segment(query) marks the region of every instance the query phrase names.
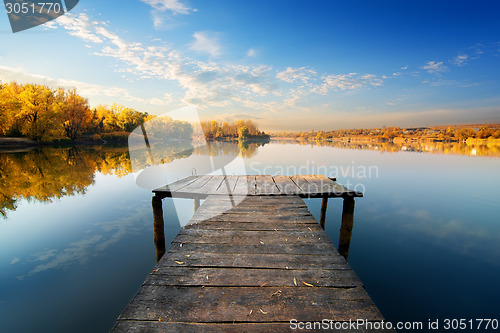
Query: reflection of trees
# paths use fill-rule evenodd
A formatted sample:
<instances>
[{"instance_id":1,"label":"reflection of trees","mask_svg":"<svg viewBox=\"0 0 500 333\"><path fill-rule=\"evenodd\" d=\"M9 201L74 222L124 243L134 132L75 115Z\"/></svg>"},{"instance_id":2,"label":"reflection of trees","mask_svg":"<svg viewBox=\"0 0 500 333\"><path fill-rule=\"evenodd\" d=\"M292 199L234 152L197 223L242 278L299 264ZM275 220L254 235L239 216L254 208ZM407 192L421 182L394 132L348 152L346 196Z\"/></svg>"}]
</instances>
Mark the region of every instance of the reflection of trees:
<instances>
[{"instance_id":1,"label":"reflection of trees","mask_svg":"<svg viewBox=\"0 0 500 333\"><path fill-rule=\"evenodd\" d=\"M16 209L17 201L24 199L31 201L51 202L62 197L85 193L88 186L94 184L94 175L96 171L106 174L113 174L120 177L131 172L130 162L127 148L113 149L99 149L85 150L74 148L45 148L27 152L19 153L0 154L0 214L6 216L7 211Z\"/></svg>"},{"instance_id":2,"label":"reflection of trees","mask_svg":"<svg viewBox=\"0 0 500 333\"><path fill-rule=\"evenodd\" d=\"M336 141L325 141L289 140L279 140L276 142L287 143L294 143L302 145L308 145L327 146L346 149L373 150L379 151L382 153L390 153L402 151L425 153L444 154L481 156L500 157L500 145L490 142L485 144L448 142L381 142L340 140Z\"/></svg>"},{"instance_id":3,"label":"reflection of trees","mask_svg":"<svg viewBox=\"0 0 500 333\"><path fill-rule=\"evenodd\" d=\"M0 214L6 217L7 211L16 209L19 200L49 202L63 197L86 193L87 187L93 184L96 172L119 177L125 176L133 171L132 164L145 166L157 164L167 164L176 159L186 158L194 154L199 155L235 157L242 151L244 157L253 157L257 152L258 147L265 144L260 142L248 142L242 148L233 142L210 142L206 145L194 148L191 141L178 141L167 144L153 145L151 151L143 150L138 154L126 147L117 148L99 147L84 149L75 147L63 148L42 148L26 152L12 153L0 153Z\"/></svg>"},{"instance_id":4,"label":"reflection of trees","mask_svg":"<svg viewBox=\"0 0 500 333\"><path fill-rule=\"evenodd\" d=\"M143 169L149 166L155 165L166 164L170 163L176 159L181 159L189 157L193 152L193 143L189 140L180 140L176 141L172 141L167 143L159 143L151 145L149 149L145 146L140 148L134 149L133 145L129 145L131 163L135 171Z\"/></svg>"},{"instance_id":5,"label":"reflection of trees","mask_svg":"<svg viewBox=\"0 0 500 333\"><path fill-rule=\"evenodd\" d=\"M237 145L235 142L213 141L208 141L206 145L201 146L194 149L194 154L199 155L217 156L226 155L232 155L235 157L239 155L240 150L244 158L249 158L255 156L259 147L265 145L268 141L256 141L240 140Z\"/></svg>"}]
</instances>

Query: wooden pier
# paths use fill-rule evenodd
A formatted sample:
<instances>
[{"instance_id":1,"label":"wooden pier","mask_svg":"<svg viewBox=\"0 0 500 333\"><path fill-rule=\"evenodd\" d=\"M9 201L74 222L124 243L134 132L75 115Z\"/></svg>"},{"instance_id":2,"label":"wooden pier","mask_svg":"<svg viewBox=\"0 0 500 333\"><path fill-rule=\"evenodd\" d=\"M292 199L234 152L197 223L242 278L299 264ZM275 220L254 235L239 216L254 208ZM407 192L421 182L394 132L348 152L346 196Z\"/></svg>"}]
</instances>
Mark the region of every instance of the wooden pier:
<instances>
[{"instance_id":1,"label":"wooden pier","mask_svg":"<svg viewBox=\"0 0 500 333\"><path fill-rule=\"evenodd\" d=\"M153 206L155 221L155 240L158 262L135 297L120 315L112 331L117 332L161 331L176 332L289 332L291 320L298 322L319 322L331 319L333 325L362 319L374 323L382 321L383 317L365 290L362 283L346 262L353 222L354 198L363 194L348 189L325 177L319 176L201 176L187 178L154 191ZM199 207L190 222L176 237L165 255L161 199L172 196L177 197L192 198ZM342 256L334 247L327 234L310 213L301 197L323 198L321 220L324 224L328 197L344 198L341 229L341 244L344 248ZM347 329L344 331L372 331L361 326L360 330ZM205 200L200 207L199 200Z\"/></svg>"}]
</instances>

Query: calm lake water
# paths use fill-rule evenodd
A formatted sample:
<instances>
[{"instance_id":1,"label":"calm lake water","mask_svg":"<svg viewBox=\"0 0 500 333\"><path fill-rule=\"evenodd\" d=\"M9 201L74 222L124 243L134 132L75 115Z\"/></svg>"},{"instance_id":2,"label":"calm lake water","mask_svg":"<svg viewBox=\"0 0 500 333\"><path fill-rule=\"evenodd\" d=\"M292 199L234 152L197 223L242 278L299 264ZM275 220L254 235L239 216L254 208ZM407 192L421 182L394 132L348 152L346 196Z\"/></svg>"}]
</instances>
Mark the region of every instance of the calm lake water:
<instances>
[{"instance_id":1,"label":"calm lake water","mask_svg":"<svg viewBox=\"0 0 500 333\"><path fill-rule=\"evenodd\" d=\"M247 174L321 174L337 178L339 183L364 192L365 196L356 200L355 217L349 257L349 262L386 319L392 321L422 321L448 318L453 319L499 318L500 276L500 156L498 147L430 144L425 146L334 144L321 145L275 142L263 145L214 144L210 149L175 157L179 160L195 159L204 154L231 154L242 148ZM117 317L135 294L155 264L150 189L137 186L127 148L98 147L94 148L48 148L26 152L0 153L0 249L0 332L107 332L113 325ZM193 213L193 201L176 199L177 215L172 199L164 199L167 245ZM334 244L338 244L342 199L329 199L326 229ZM313 214L319 219L321 199L305 200Z\"/></svg>"}]
</instances>

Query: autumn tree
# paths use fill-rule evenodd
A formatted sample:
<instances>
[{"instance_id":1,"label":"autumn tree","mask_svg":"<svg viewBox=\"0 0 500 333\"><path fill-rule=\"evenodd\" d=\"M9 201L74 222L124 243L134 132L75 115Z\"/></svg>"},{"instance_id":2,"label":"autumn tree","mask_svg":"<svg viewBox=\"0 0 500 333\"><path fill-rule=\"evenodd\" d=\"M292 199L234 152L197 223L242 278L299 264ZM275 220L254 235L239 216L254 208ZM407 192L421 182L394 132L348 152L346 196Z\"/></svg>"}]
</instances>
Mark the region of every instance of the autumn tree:
<instances>
[{"instance_id":1,"label":"autumn tree","mask_svg":"<svg viewBox=\"0 0 500 333\"><path fill-rule=\"evenodd\" d=\"M39 142L53 135L57 135L58 127L59 114L54 102L55 96L52 90L45 86L28 84L18 97L21 104L20 112L16 116L16 118L22 120L21 131L22 134L38 142Z\"/></svg>"},{"instance_id":2,"label":"autumn tree","mask_svg":"<svg viewBox=\"0 0 500 333\"><path fill-rule=\"evenodd\" d=\"M62 94L60 107L61 109L63 125L66 136L72 140L74 140L85 131L92 120L92 113L88 104L88 100L77 93L76 88L67 92L59 91L60 94Z\"/></svg>"},{"instance_id":3,"label":"autumn tree","mask_svg":"<svg viewBox=\"0 0 500 333\"><path fill-rule=\"evenodd\" d=\"M249 129L245 126L243 126L238 129L238 139L240 140L244 140L248 138L249 134Z\"/></svg>"}]
</instances>

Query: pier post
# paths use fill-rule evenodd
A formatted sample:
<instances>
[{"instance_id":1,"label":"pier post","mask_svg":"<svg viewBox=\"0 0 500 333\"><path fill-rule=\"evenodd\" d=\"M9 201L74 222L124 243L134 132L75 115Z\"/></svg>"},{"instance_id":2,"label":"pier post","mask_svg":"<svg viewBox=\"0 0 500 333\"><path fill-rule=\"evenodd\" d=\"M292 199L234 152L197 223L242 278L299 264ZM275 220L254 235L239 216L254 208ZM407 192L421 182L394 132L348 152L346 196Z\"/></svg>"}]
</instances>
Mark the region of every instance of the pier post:
<instances>
[{"instance_id":1,"label":"pier post","mask_svg":"<svg viewBox=\"0 0 500 333\"><path fill-rule=\"evenodd\" d=\"M200 206L200 199L194 199L194 212L196 212Z\"/></svg>"},{"instance_id":2,"label":"pier post","mask_svg":"<svg viewBox=\"0 0 500 333\"><path fill-rule=\"evenodd\" d=\"M152 204L154 220L154 241L156 249L156 257L157 263L166 251L165 237L164 232L164 225L162 203L162 199L155 195L152 200Z\"/></svg>"},{"instance_id":3,"label":"pier post","mask_svg":"<svg viewBox=\"0 0 500 333\"><path fill-rule=\"evenodd\" d=\"M324 229L325 229L326 213L327 209L328 197L323 197L322 200L321 210L320 221L320 226Z\"/></svg>"},{"instance_id":4,"label":"pier post","mask_svg":"<svg viewBox=\"0 0 500 333\"><path fill-rule=\"evenodd\" d=\"M350 196L344 196L343 199L343 204L342 219L340 231L339 243L338 250L340 254L344 257L346 261L348 260L349 250L353 227L354 209L355 204L354 197Z\"/></svg>"}]
</instances>

